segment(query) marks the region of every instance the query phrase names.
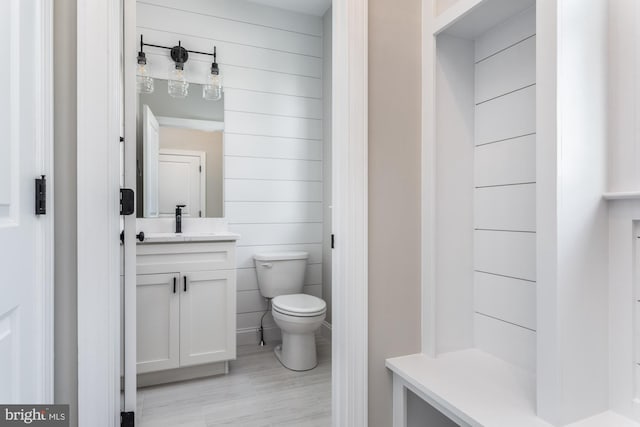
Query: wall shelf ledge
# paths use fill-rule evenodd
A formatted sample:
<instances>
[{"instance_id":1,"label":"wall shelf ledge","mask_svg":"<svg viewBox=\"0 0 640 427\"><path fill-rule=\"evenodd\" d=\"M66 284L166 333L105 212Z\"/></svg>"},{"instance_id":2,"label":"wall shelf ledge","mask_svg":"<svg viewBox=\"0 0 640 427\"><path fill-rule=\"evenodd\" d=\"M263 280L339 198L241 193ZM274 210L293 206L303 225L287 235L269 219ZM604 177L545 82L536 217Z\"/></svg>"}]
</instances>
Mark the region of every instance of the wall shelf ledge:
<instances>
[{"instance_id":1,"label":"wall shelf ledge","mask_svg":"<svg viewBox=\"0 0 640 427\"><path fill-rule=\"evenodd\" d=\"M608 192L603 194L603 198L606 200L640 200L640 190L639 191L635 191L613 192Z\"/></svg>"}]
</instances>

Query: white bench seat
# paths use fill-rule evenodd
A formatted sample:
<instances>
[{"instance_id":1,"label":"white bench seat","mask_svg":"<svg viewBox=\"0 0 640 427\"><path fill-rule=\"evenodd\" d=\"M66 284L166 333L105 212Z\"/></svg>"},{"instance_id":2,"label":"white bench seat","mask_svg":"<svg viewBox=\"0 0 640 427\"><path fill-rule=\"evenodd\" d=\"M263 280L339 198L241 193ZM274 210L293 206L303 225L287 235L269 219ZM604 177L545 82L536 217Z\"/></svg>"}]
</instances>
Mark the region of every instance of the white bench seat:
<instances>
[{"instance_id":1,"label":"white bench seat","mask_svg":"<svg viewBox=\"0 0 640 427\"><path fill-rule=\"evenodd\" d=\"M423 400L460 426L487 427L553 427L536 415L536 395L534 375L522 369L476 349L471 349L446 354L433 358L424 354L416 354L386 359L386 365L393 373L393 427L407 427L407 390L411 391ZM640 427L638 424L611 411L571 424L566 427Z\"/></svg>"}]
</instances>

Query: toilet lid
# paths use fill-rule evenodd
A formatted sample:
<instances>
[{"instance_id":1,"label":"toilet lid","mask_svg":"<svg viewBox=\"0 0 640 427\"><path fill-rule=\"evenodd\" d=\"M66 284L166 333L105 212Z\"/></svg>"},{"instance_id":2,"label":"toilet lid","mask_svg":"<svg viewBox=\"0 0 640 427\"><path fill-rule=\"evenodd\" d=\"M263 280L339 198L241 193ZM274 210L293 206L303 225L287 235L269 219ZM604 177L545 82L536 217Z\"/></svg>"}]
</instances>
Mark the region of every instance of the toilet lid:
<instances>
[{"instance_id":1,"label":"toilet lid","mask_svg":"<svg viewBox=\"0 0 640 427\"><path fill-rule=\"evenodd\" d=\"M273 298L272 303L273 308L280 313L295 316L313 316L321 314L326 311L326 305L325 301L312 295L302 294L292 294L288 295L281 295Z\"/></svg>"}]
</instances>

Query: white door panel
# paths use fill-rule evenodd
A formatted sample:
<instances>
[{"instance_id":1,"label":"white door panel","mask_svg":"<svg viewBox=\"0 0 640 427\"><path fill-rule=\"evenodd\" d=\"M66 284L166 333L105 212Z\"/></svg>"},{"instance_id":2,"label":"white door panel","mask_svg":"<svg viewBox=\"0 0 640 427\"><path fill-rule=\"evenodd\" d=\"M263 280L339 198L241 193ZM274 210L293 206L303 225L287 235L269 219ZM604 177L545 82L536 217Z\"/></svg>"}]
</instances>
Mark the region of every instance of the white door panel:
<instances>
[{"instance_id":1,"label":"white door panel","mask_svg":"<svg viewBox=\"0 0 640 427\"><path fill-rule=\"evenodd\" d=\"M0 387L0 402L15 402L19 400L19 373L18 366L19 344L16 342L18 334L16 326L17 320L15 309L4 313L0 321L0 382L3 386Z\"/></svg>"},{"instance_id":2,"label":"white door panel","mask_svg":"<svg viewBox=\"0 0 640 427\"><path fill-rule=\"evenodd\" d=\"M43 75L45 45L41 45L43 32L47 27L43 18L46 6L37 0L8 0L2 3L4 11L0 15L0 42L9 59L0 69L0 128L4 132L0 143L0 392L0 403L43 403L52 399L52 332L51 325L52 300L47 297L52 281L50 270L51 205L47 205L48 215L35 216L34 191L34 179L41 174L50 174L50 161L51 140L46 126L50 111L47 95L49 87L38 84ZM49 192L51 196L51 179L49 175Z\"/></svg>"},{"instance_id":3,"label":"white door panel","mask_svg":"<svg viewBox=\"0 0 640 427\"><path fill-rule=\"evenodd\" d=\"M20 123L19 118L20 97L16 90L19 86L19 61L12 61L0 68L0 125L6 137L0 145L0 226L15 223L19 200L18 193L18 165L16 161L19 154ZM19 37L19 1L12 0L5 3L5 9L0 16L0 39L7 50L13 53L20 48Z\"/></svg>"}]
</instances>

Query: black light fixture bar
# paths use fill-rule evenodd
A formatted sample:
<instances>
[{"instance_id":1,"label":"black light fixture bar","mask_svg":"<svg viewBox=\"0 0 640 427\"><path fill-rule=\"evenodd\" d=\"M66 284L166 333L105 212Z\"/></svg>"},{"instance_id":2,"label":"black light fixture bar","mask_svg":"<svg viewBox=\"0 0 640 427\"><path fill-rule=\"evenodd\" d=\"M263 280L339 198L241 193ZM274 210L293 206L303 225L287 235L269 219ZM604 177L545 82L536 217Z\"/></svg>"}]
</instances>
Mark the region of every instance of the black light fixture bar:
<instances>
[{"instance_id":1,"label":"black light fixture bar","mask_svg":"<svg viewBox=\"0 0 640 427\"><path fill-rule=\"evenodd\" d=\"M143 42L142 39L143 36L141 34L141 46L145 46L171 50L176 46L172 47L165 46L153 44ZM185 49L187 52L197 54L213 56L216 54L212 53Z\"/></svg>"}]
</instances>

